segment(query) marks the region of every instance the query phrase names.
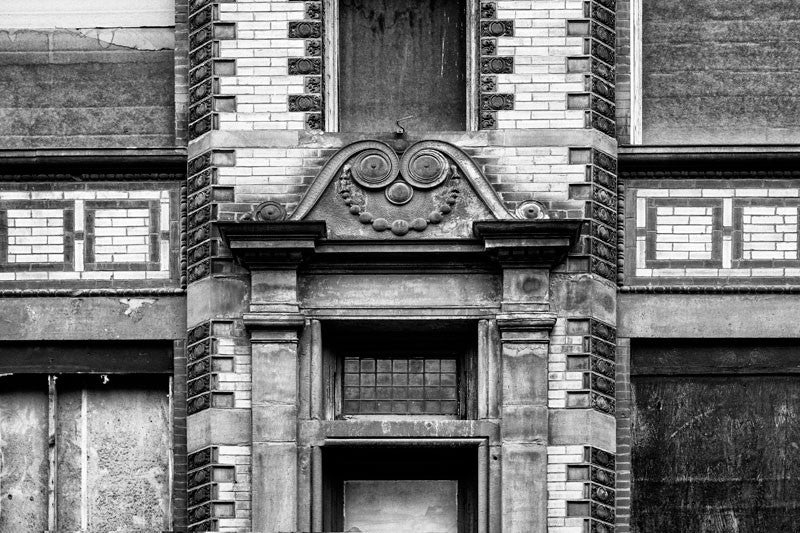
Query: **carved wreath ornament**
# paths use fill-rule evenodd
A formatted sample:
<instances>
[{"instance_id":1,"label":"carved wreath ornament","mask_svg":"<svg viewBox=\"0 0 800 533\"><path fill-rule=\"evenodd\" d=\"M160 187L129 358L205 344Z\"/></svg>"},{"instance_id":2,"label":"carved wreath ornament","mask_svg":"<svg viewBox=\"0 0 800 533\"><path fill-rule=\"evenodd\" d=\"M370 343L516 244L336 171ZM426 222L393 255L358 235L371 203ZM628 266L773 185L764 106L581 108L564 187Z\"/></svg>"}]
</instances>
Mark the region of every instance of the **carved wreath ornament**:
<instances>
[{"instance_id":1,"label":"carved wreath ornament","mask_svg":"<svg viewBox=\"0 0 800 533\"><path fill-rule=\"evenodd\" d=\"M422 232L431 224L439 224L453 209L461 194L460 187L462 179L458 166L443 153L434 149L415 146L403 154L401 159L391 151L378 148L371 148L361 151L342 166L338 178L337 193L349 210L362 224L369 225L377 232L389 230L396 235L403 236L411 231ZM376 191L383 190L387 201L396 206L401 206L411 201L416 191L427 191L441 186L444 191L434 196L434 209L425 216L408 220L400 218L391 221L386 218L378 217L369 211L367 197L363 190Z\"/></svg>"}]
</instances>

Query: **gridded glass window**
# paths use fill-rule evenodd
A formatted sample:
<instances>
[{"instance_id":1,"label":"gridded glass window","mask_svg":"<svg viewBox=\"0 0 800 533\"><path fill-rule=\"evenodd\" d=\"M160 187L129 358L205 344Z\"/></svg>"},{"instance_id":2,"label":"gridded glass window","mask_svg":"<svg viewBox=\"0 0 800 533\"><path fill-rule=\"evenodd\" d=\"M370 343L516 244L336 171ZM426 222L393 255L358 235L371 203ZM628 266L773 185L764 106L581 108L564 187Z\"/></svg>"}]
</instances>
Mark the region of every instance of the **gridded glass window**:
<instances>
[{"instance_id":1,"label":"gridded glass window","mask_svg":"<svg viewBox=\"0 0 800 533\"><path fill-rule=\"evenodd\" d=\"M421 357L405 358L345 357L343 373L343 399L342 410L343 414L420 414L459 415L458 372L457 358L425 358Z\"/></svg>"},{"instance_id":2,"label":"gridded glass window","mask_svg":"<svg viewBox=\"0 0 800 533\"><path fill-rule=\"evenodd\" d=\"M324 406L326 418L419 416L470 419L477 415L477 323L473 321L437 320L364 321L348 320L322 323Z\"/></svg>"}]
</instances>

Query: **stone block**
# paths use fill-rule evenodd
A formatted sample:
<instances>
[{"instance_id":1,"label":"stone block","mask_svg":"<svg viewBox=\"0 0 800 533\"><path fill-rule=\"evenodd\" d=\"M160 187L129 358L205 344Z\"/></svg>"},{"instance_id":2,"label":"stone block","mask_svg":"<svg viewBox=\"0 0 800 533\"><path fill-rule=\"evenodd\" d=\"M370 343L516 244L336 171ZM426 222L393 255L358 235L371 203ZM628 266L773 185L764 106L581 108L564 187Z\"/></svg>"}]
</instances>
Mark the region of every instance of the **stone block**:
<instances>
[{"instance_id":1,"label":"stone block","mask_svg":"<svg viewBox=\"0 0 800 533\"><path fill-rule=\"evenodd\" d=\"M524 442L542 444L547 443L548 425L548 418L547 407L540 405L535 406L507 405L502 408L502 424L501 429L503 442Z\"/></svg>"},{"instance_id":2,"label":"stone block","mask_svg":"<svg viewBox=\"0 0 800 533\"><path fill-rule=\"evenodd\" d=\"M296 527L297 465L297 448L295 444L276 444L254 443L252 450L252 530L265 533L272 533L294 531Z\"/></svg>"},{"instance_id":3,"label":"stone block","mask_svg":"<svg viewBox=\"0 0 800 533\"><path fill-rule=\"evenodd\" d=\"M293 405L282 405L272 404L270 405L253 405L252 409L253 425L253 432L252 436L253 442L292 441L296 440L297 416L297 408Z\"/></svg>"},{"instance_id":4,"label":"stone block","mask_svg":"<svg viewBox=\"0 0 800 533\"><path fill-rule=\"evenodd\" d=\"M503 406L523 404L546 405L547 399L547 343L528 344L528 343L504 343L502 350L503 364Z\"/></svg>"},{"instance_id":5,"label":"stone block","mask_svg":"<svg viewBox=\"0 0 800 533\"><path fill-rule=\"evenodd\" d=\"M502 532L507 533L545 533L547 529L547 501L546 478L547 457L546 446L533 444L514 444L502 445Z\"/></svg>"},{"instance_id":6,"label":"stone block","mask_svg":"<svg viewBox=\"0 0 800 533\"><path fill-rule=\"evenodd\" d=\"M252 344L252 405L279 404L295 405L297 398L297 343L262 343L258 342Z\"/></svg>"}]
</instances>

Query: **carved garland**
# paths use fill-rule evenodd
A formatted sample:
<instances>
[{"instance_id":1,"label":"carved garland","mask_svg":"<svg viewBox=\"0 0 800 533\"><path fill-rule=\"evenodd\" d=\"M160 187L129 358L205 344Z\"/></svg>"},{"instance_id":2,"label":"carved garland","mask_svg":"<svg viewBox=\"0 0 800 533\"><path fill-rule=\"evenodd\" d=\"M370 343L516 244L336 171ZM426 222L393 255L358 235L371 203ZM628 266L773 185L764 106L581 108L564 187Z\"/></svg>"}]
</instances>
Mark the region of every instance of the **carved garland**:
<instances>
[{"instance_id":1,"label":"carved garland","mask_svg":"<svg viewBox=\"0 0 800 533\"><path fill-rule=\"evenodd\" d=\"M386 218L377 218L367 210L366 199L359 189L354 186L353 168L350 164L343 167L337 187L337 191L343 202L349 209L350 213L357 217L362 224L371 225L374 230L380 232L390 229L395 235L400 236L406 235L410 230L421 232L425 230L429 224L439 224L447 214L451 213L460 195L461 177L455 164L449 163L446 167L442 167L440 174L447 183L445 193L439 195L439 201L434 209L424 218L419 217L409 221L402 219L396 219L390 223ZM390 203L397 205L402 205L410 201L413 196L413 187L403 180L399 179L385 187L385 196ZM360 176L354 180L364 187L365 181ZM432 154L424 154L429 157L444 157L432 151Z\"/></svg>"}]
</instances>

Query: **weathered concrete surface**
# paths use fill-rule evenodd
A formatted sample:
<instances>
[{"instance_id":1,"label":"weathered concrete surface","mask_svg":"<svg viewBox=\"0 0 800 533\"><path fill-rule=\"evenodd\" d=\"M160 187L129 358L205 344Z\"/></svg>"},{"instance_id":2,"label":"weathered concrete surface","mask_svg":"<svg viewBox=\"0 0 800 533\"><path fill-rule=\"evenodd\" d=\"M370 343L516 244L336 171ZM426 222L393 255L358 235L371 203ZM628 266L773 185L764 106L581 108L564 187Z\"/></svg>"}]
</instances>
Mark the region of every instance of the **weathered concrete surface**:
<instances>
[{"instance_id":1,"label":"weathered concrete surface","mask_svg":"<svg viewBox=\"0 0 800 533\"><path fill-rule=\"evenodd\" d=\"M587 274L572 275L568 277L561 274L552 274L551 279L550 292L553 311L570 316L592 316L611 324L616 324L616 287L606 282L602 282Z\"/></svg>"},{"instance_id":2,"label":"weathered concrete surface","mask_svg":"<svg viewBox=\"0 0 800 533\"><path fill-rule=\"evenodd\" d=\"M211 445L248 445L252 442L251 433L251 414L249 409L219 409L211 408L190 416L187 421L187 449L192 452Z\"/></svg>"},{"instance_id":3,"label":"weathered concrete surface","mask_svg":"<svg viewBox=\"0 0 800 533\"><path fill-rule=\"evenodd\" d=\"M800 112L800 74L796 67L800 58L800 50L794 45L800 26L800 4L794 0L699 0L692 2L676 2L672 0L645 0L642 7L643 138L644 144L797 143L800 135L796 118Z\"/></svg>"},{"instance_id":4,"label":"weathered concrete surface","mask_svg":"<svg viewBox=\"0 0 800 533\"><path fill-rule=\"evenodd\" d=\"M525 443L504 443L502 447L502 533L545 533L547 529L547 486L546 482L547 470L547 450L545 445Z\"/></svg>"},{"instance_id":5,"label":"weathered concrete surface","mask_svg":"<svg viewBox=\"0 0 800 533\"><path fill-rule=\"evenodd\" d=\"M500 428L499 421L476 420L334 420L332 421L300 421L299 426L299 440L305 444L322 445L326 438L460 438L485 437L491 442L497 442L500 437Z\"/></svg>"},{"instance_id":6,"label":"weathered concrete surface","mask_svg":"<svg viewBox=\"0 0 800 533\"><path fill-rule=\"evenodd\" d=\"M296 527L297 503L297 446L293 443L253 443L252 454L252 472L260 474L252 476L252 516L253 530L266 533L294 531Z\"/></svg>"},{"instance_id":7,"label":"weathered concrete surface","mask_svg":"<svg viewBox=\"0 0 800 533\"><path fill-rule=\"evenodd\" d=\"M170 506L169 465L171 452L170 431L171 418L166 387L162 390L154 388L140 389L114 387L114 378L107 386L87 391L86 423L87 439L87 510L89 531L111 531L156 530L170 527Z\"/></svg>"},{"instance_id":8,"label":"weathered concrete surface","mask_svg":"<svg viewBox=\"0 0 800 533\"><path fill-rule=\"evenodd\" d=\"M139 0L133 5L127 0L39 0L32 2L25 0L4 0L4 26L12 28L52 28L57 27L98 28L138 26L143 27L170 26L174 25L174 3L169 0Z\"/></svg>"},{"instance_id":9,"label":"weathered concrete surface","mask_svg":"<svg viewBox=\"0 0 800 533\"><path fill-rule=\"evenodd\" d=\"M147 296L145 297L15 298L0 298L0 340L71 340L180 339L186 336L186 307L185 298L181 296Z\"/></svg>"},{"instance_id":10,"label":"weathered concrete surface","mask_svg":"<svg viewBox=\"0 0 800 533\"><path fill-rule=\"evenodd\" d=\"M616 451L616 423L614 417L589 409L552 409L549 413L549 445L576 445L585 444L595 446L608 451Z\"/></svg>"},{"instance_id":11,"label":"weathered concrete surface","mask_svg":"<svg viewBox=\"0 0 800 533\"><path fill-rule=\"evenodd\" d=\"M547 405L547 392L548 388L547 371L547 355L548 345L544 343L530 343L504 342L502 350L502 364L503 380L502 403L504 410L507 405Z\"/></svg>"},{"instance_id":12,"label":"weathered concrete surface","mask_svg":"<svg viewBox=\"0 0 800 533\"><path fill-rule=\"evenodd\" d=\"M236 278L229 278L208 278L190 285L187 290L187 325L192 326L207 320L212 317L225 318L241 317L242 312L246 311L249 306L249 281Z\"/></svg>"},{"instance_id":13,"label":"weathered concrete surface","mask_svg":"<svg viewBox=\"0 0 800 533\"><path fill-rule=\"evenodd\" d=\"M251 336L252 354L252 413L253 417L252 436L252 526L254 531L291 531L297 527L297 465L298 461L297 446L298 360L298 341L297 332L291 329L260 329L253 331Z\"/></svg>"},{"instance_id":14,"label":"weathered concrete surface","mask_svg":"<svg viewBox=\"0 0 800 533\"><path fill-rule=\"evenodd\" d=\"M372 273L368 275L359 273L334 276L312 275L303 276L300 281L299 292L302 306L317 308L368 307L401 308L431 308L456 306L463 307L495 307L499 305L500 293L500 283L499 276L481 273L465 274L454 273L378 274Z\"/></svg>"},{"instance_id":15,"label":"weathered concrete surface","mask_svg":"<svg viewBox=\"0 0 800 533\"><path fill-rule=\"evenodd\" d=\"M800 322L787 318L800 316L800 299L797 295L765 294L738 294L719 295L667 294L656 295L640 294L620 294L618 332L619 337L644 338L775 338L800 337Z\"/></svg>"},{"instance_id":16,"label":"weathered concrete surface","mask_svg":"<svg viewBox=\"0 0 800 533\"><path fill-rule=\"evenodd\" d=\"M169 147L175 145L174 120L174 28L110 28L102 30L42 30L38 29L0 30L0 64L5 72L0 84L0 134L4 141L4 148L125 147Z\"/></svg>"},{"instance_id":17,"label":"weathered concrete surface","mask_svg":"<svg viewBox=\"0 0 800 533\"><path fill-rule=\"evenodd\" d=\"M42 531L48 529L48 430L47 425L48 407L47 380L45 376L39 376L38 383L24 382L16 376L2 376L0 380L0 531Z\"/></svg>"}]
</instances>

